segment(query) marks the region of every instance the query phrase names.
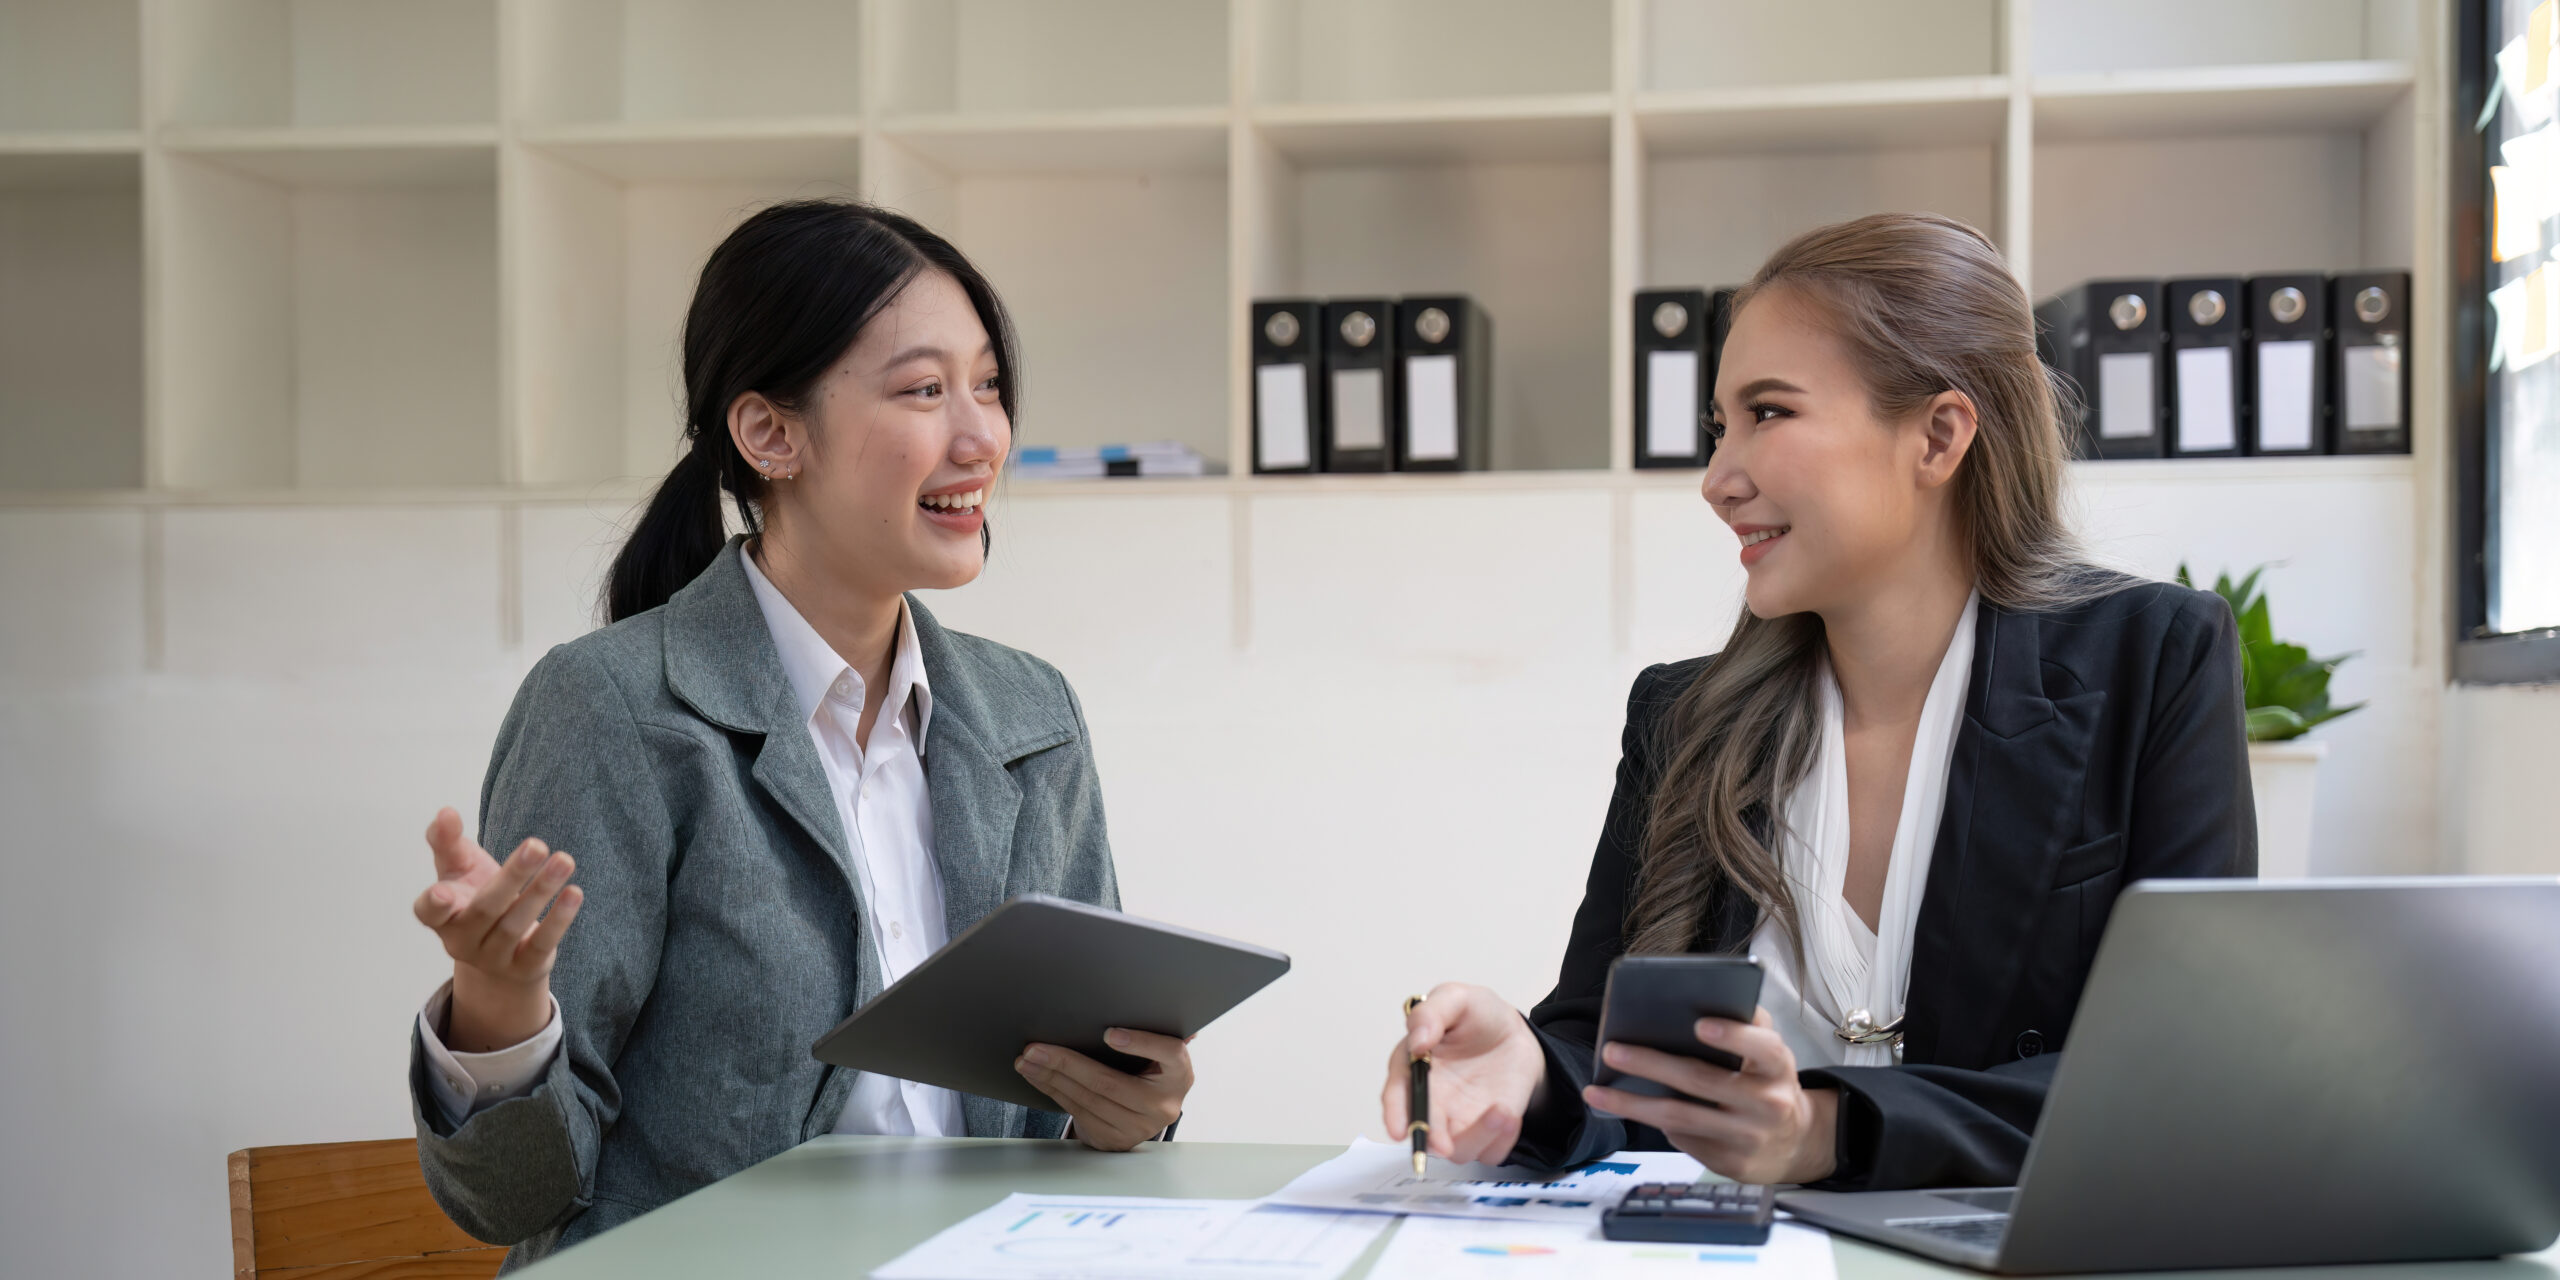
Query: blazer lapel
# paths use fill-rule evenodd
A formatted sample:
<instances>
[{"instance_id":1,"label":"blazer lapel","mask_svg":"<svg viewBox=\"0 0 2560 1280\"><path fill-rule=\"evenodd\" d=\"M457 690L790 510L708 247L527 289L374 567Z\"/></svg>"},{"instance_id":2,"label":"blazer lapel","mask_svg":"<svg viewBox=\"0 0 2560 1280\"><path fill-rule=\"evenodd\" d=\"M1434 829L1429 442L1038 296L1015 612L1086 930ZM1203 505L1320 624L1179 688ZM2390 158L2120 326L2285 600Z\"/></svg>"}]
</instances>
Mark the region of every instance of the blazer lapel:
<instances>
[{"instance_id":1,"label":"blazer lapel","mask_svg":"<svg viewBox=\"0 0 2560 1280\"><path fill-rule=\"evenodd\" d=\"M925 765L934 826L935 854L942 869L948 936L955 937L1001 903L1009 870L1013 827L1020 801L1019 787L963 718L948 715L951 703L937 694ZM961 1103L966 1133L978 1137L1020 1137L1026 1117L1022 1107L972 1094L962 1094Z\"/></svg>"},{"instance_id":2,"label":"blazer lapel","mask_svg":"<svg viewBox=\"0 0 2560 1280\"><path fill-rule=\"evenodd\" d=\"M949 936L956 937L1006 900L1012 869L1016 821L1022 802L1021 788L1009 766L1023 757L1071 739L1074 730L1017 690L1014 676L976 658L965 646L974 642L946 631L912 596L908 602L933 699L933 713L924 735L923 756L933 822L934 850L941 871ZM1018 1105L963 1094L962 1111L969 1135L1017 1137L1024 1133L1027 1115Z\"/></svg>"},{"instance_id":3,"label":"blazer lapel","mask_svg":"<svg viewBox=\"0 0 2560 1280\"><path fill-rule=\"evenodd\" d=\"M1001 903L1011 876L1015 821L1023 797L1009 766L1023 757L1071 739L1074 730L1015 688L1016 675L979 660L963 646L974 642L946 631L920 603L908 598L933 699L933 712L922 747L933 818L935 853L941 868L949 933L955 937Z\"/></svg>"},{"instance_id":4,"label":"blazer lapel","mask_svg":"<svg viewBox=\"0 0 2560 1280\"><path fill-rule=\"evenodd\" d=\"M827 854L856 910L857 930L868 917L849 843L819 760L742 563L742 539L733 539L713 565L668 601L666 621L666 675L671 690L705 720L756 739L751 775L775 806ZM882 985L868 941L857 947L860 997L866 1000Z\"/></svg>"},{"instance_id":5,"label":"blazer lapel","mask_svg":"<svg viewBox=\"0 0 2560 1280\"><path fill-rule=\"evenodd\" d=\"M2053 866L2069 835L2103 692L2091 691L2052 700L2044 694L2036 619L1983 603L1977 624L1978 640L1962 729L1951 762L1947 798L1916 929L1905 1047L1908 1061L1970 1068L1987 1067L2009 1056L1994 1040L2044 909Z\"/></svg>"}]
</instances>

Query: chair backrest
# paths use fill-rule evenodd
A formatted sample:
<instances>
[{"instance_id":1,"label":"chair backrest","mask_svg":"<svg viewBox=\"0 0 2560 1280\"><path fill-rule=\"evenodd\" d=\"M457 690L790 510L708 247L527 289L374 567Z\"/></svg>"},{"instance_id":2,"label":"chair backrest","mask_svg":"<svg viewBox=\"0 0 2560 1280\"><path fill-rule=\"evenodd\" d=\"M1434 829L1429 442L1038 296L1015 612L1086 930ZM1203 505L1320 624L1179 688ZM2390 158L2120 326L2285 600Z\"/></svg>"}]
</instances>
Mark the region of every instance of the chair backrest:
<instances>
[{"instance_id":1,"label":"chair backrest","mask_svg":"<svg viewBox=\"0 0 2560 1280\"><path fill-rule=\"evenodd\" d=\"M361 1275L371 1280L473 1280L495 1274L507 1251L471 1238L448 1219L426 1189L413 1138L392 1140L262 1147L234 1151L229 1157L229 1189L235 1279Z\"/></svg>"}]
</instances>

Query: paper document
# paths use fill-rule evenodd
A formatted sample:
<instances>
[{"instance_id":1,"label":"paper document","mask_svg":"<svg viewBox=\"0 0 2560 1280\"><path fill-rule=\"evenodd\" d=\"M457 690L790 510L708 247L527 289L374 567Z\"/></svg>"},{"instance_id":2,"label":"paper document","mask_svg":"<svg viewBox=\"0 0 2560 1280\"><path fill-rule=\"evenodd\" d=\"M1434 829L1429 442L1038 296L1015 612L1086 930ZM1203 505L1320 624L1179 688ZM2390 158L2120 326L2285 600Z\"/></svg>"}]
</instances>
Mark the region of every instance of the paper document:
<instances>
[{"instance_id":1,"label":"paper document","mask_svg":"<svg viewBox=\"0 0 2560 1280\"><path fill-rule=\"evenodd\" d=\"M1475 1280L1479 1277L1574 1277L1578 1280L1608 1280L1613 1277L1720 1280L1832 1280L1836 1273L1831 1242L1823 1232L1781 1220L1763 1246L1621 1242L1605 1240L1596 1225L1411 1218L1405 1220L1370 1272L1372 1280Z\"/></svg>"},{"instance_id":2,"label":"paper document","mask_svg":"<svg viewBox=\"0 0 2560 1280\"><path fill-rule=\"evenodd\" d=\"M1334 1280L1356 1261L1391 1220L1373 1215L1258 1208L1255 1201L1016 1195L949 1228L872 1273L875 1280L1170 1280L1197 1276L1209 1280Z\"/></svg>"},{"instance_id":3,"label":"paper document","mask_svg":"<svg viewBox=\"0 0 2560 1280\"><path fill-rule=\"evenodd\" d=\"M1694 1182L1704 1175L1699 1162L1678 1152L1623 1152L1569 1172L1553 1173L1484 1165L1454 1165L1434 1159L1423 1177L1412 1174L1409 1146L1362 1139L1356 1140L1345 1153L1305 1173L1265 1201L1269 1204L1306 1208L1517 1221L1540 1221L1597 1224L1601 1210L1640 1182Z\"/></svg>"}]
</instances>

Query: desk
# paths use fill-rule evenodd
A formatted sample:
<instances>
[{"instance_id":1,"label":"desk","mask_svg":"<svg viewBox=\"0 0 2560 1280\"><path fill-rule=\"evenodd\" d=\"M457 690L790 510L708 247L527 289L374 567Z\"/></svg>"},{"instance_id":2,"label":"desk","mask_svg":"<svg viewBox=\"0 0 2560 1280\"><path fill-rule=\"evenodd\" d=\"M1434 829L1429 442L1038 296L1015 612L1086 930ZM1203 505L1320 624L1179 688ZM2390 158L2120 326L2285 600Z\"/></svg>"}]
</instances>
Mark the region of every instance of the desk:
<instances>
[{"instance_id":1,"label":"desk","mask_svg":"<svg viewBox=\"0 0 2560 1280\"><path fill-rule=\"evenodd\" d=\"M823 1136L553 1257L524 1274L536 1280L652 1280L727 1275L855 1280L939 1231L1014 1192L1250 1199L1271 1193L1308 1168L1340 1152L1336 1146L1229 1144L1176 1141L1121 1154L1100 1153L1066 1142ZM2360 1280L2560 1280L2560 1248L2530 1258L2459 1264L2429 1264L2330 1272ZM1841 1280L1910 1280L1973 1275L1846 1239L1835 1240ZM2283 1280L2322 1272L2289 1269L2175 1273L2183 1280Z\"/></svg>"}]
</instances>

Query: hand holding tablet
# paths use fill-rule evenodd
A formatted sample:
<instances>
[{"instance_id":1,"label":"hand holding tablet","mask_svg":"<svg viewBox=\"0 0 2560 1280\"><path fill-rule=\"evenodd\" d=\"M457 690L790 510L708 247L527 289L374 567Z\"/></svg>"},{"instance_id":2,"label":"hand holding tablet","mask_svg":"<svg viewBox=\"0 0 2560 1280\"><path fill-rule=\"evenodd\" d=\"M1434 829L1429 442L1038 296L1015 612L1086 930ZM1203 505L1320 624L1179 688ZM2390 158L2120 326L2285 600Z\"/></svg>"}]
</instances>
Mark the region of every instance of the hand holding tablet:
<instances>
[{"instance_id":1,"label":"hand holding tablet","mask_svg":"<svg viewBox=\"0 0 2560 1280\"><path fill-rule=\"evenodd\" d=\"M816 1042L812 1054L831 1065L907 1079L1049 1112L1060 1108L1015 1067L1027 1045L1058 1045L1133 1076L1146 1072L1154 1059L1123 1052L1105 1038L1113 1027L1184 1041L1286 972L1291 960L1281 953L1058 898L1025 894L1000 906Z\"/></svg>"}]
</instances>

